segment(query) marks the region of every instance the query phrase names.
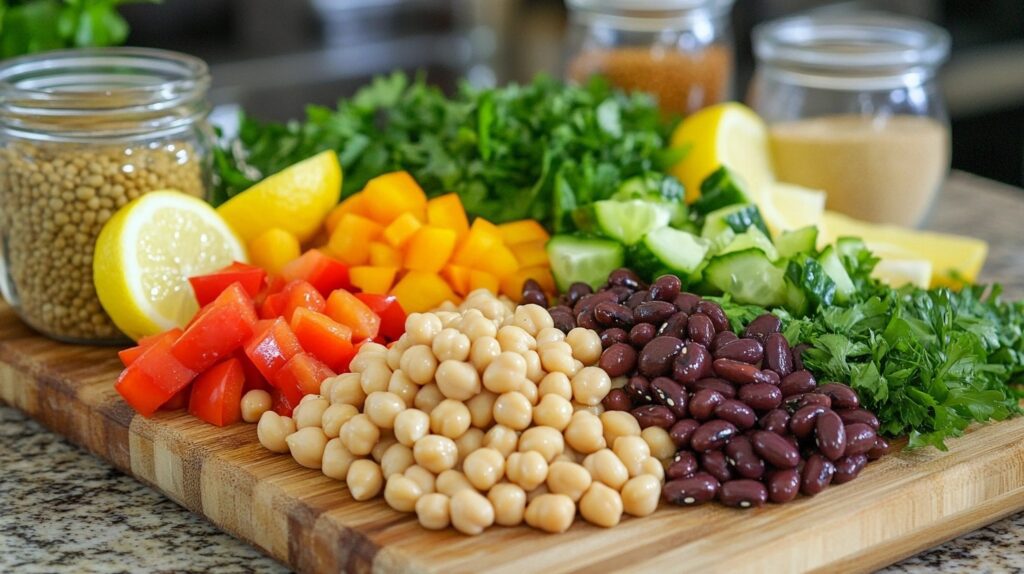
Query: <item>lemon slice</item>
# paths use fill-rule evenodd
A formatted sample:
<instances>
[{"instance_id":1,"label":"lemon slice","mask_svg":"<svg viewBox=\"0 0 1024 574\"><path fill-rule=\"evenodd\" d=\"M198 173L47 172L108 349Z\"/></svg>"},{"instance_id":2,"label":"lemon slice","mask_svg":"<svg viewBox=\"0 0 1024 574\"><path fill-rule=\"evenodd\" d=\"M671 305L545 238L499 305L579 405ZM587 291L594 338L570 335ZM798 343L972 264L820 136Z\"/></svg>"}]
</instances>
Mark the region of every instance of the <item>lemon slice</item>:
<instances>
[{"instance_id":1,"label":"lemon slice","mask_svg":"<svg viewBox=\"0 0 1024 574\"><path fill-rule=\"evenodd\" d=\"M188 278L224 267L234 261L246 261L244 245L215 210L203 200L175 191L165 190L148 193L122 207L103 227L96 242L93 263L93 276L96 290L103 308L122 332L136 340L175 327L185 326L198 309Z\"/></svg>"},{"instance_id":2,"label":"lemon slice","mask_svg":"<svg viewBox=\"0 0 1024 574\"><path fill-rule=\"evenodd\" d=\"M908 284L923 288L929 287L932 275L933 264L929 260L915 259L883 259L878 262L871 275L895 288Z\"/></svg>"},{"instance_id":3,"label":"lemon slice","mask_svg":"<svg viewBox=\"0 0 1024 574\"><path fill-rule=\"evenodd\" d=\"M757 198L762 191L773 179L768 147L767 129L762 119L748 107L733 101L708 107L688 117L676 128L671 138L670 147L687 149L686 155L669 171L685 185L687 202L695 201L700 196L700 185L707 176L723 165L733 170L743 179L753 197Z\"/></svg>"},{"instance_id":4,"label":"lemon slice","mask_svg":"<svg viewBox=\"0 0 1024 574\"><path fill-rule=\"evenodd\" d=\"M302 242L306 242L315 235L329 211L337 204L340 198L342 179L342 171L336 152L328 150L288 167L256 184L218 207L217 211L240 236L247 243L271 228L280 228L293 234Z\"/></svg>"},{"instance_id":5,"label":"lemon slice","mask_svg":"<svg viewBox=\"0 0 1024 574\"><path fill-rule=\"evenodd\" d=\"M775 235L785 231L790 231L809 226L820 226L824 212L826 197L824 192L795 185L779 182L770 182L765 192L759 198L758 207L770 231Z\"/></svg>"}]
</instances>

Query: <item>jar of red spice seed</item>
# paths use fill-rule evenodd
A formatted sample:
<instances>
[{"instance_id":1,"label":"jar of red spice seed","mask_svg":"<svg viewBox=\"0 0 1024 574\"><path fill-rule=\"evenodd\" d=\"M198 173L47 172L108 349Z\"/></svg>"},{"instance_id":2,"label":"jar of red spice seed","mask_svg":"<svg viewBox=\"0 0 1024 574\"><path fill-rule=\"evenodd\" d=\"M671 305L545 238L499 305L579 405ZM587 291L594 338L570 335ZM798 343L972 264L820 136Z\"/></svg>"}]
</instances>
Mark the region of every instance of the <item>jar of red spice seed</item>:
<instances>
[{"instance_id":1,"label":"jar of red spice seed","mask_svg":"<svg viewBox=\"0 0 1024 574\"><path fill-rule=\"evenodd\" d=\"M570 30L566 70L567 80L580 83L595 75L602 75L613 85L628 91L645 91L654 95L664 116L682 116L729 98L733 68L733 40L728 16L734 0L567 0L570 14Z\"/></svg>"}]
</instances>

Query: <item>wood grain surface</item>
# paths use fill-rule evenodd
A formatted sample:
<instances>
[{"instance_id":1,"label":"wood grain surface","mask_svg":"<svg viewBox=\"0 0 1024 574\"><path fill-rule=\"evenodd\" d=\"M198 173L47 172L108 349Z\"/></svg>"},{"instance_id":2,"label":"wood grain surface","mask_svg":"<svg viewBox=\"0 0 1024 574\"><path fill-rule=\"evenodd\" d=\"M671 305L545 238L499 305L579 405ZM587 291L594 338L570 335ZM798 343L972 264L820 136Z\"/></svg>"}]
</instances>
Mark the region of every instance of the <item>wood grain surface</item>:
<instances>
[{"instance_id":1,"label":"wood grain surface","mask_svg":"<svg viewBox=\"0 0 1024 574\"><path fill-rule=\"evenodd\" d=\"M0 306L0 401L16 407L215 524L302 572L559 572L720 571L725 572L870 571L1024 508L1024 418L977 427L942 452L931 449L900 453L871 464L856 481L789 504L741 512L714 505L688 509L664 507L651 517L626 520L614 529L600 529L578 521L568 533L551 536L525 528L492 528L480 537L466 537L452 531L430 532L420 528L412 516L390 510L381 500L356 504L341 483L299 466L287 456L267 452L257 443L255 425L238 424L221 430L182 413L161 413L150 420L134 414L111 387L120 368L114 349L68 346L40 337L21 324L7 306ZM1024 202L1007 192L986 191L963 176L955 176L933 220L936 227L960 230L958 218L980 226L974 235L1002 234L985 274L1010 283L1010 292L1022 293L1021 226ZM972 220L964 215L987 203L992 209Z\"/></svg>"}]
</instances>

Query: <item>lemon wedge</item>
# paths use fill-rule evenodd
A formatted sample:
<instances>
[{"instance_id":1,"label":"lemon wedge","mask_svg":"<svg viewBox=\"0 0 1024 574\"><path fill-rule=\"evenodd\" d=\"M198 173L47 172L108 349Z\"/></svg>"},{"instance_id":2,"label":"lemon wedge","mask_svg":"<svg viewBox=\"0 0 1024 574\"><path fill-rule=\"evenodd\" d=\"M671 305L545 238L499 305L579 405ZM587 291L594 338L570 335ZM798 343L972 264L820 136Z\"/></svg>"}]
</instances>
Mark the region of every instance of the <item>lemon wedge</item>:
<instances>
[{"instance_id":1,"label":"lemon wedge","mask_svg":"<svg viewBox=\"0 0 1024 574\"><path fill-rule=\"evenodd\" d=\"M236 261L245 261L245 250L241 241L212 207L203 200L176 191L165 190L148 193L122 207L103 227L97 239L93 262L93 279L102 306L120 330L134 339L185 325L199 309L187 277L214 271Z\"/></svg>"},{"instance_id":2,"label":"lemon wedge","mask_svg":"<svg viewBox=\"0 0 1024 574\"><path fill-rule=\"evenodd\" d=\"M824 192L791 184L773 181L768 184L765 193L761 194L757 203L759 209L770 231L775 235L784 232L798 229L809 226L820 226L825 207L826 196Z\"/></svg>"},{"instance_id":3,"label":"lemon wedge","mask_svg":"<svg viewBox=\"0 0 1024 574\"><path fill-rule=\"evenodd\" d=\"M899 287L909 284L923 288L928 288L931 281L933 265L930 261L921 259L908 259L888 258L879 260L871 275L893 287Z\"/></svg>"},{"instance_id":4,"label":"lemon wedge","mask_svg":"<svg viewBox=\"0 0 1024 574\"><path fill-rule=\"evenodd\" d=\"M686 148L686 155L669 171L685 185L687 202L692 202L699 197L701 184L706 177L723 165L733 170L743 179L753 197L757 198L762 191L773 179L766 126L762 119L748 107L733 101L708 107L688 117L675 129L670 142L671 148Z\"/></svg>"},{"instance_id":5,"label":"lemon wedge","mask_svg":"<svg viewBox=\"0 0 1024 574\"><path fill-rule=\"evenodd\" d=\"M336 152L328 150L290 166L279 172L268 177L219 206L216 210L244 241L248 242L270 229L280 228L294 235L302 242L306 242L315 235L329 211L337 204L340 198L342 179L342 171Z\"/></svg>"}]
</instances>

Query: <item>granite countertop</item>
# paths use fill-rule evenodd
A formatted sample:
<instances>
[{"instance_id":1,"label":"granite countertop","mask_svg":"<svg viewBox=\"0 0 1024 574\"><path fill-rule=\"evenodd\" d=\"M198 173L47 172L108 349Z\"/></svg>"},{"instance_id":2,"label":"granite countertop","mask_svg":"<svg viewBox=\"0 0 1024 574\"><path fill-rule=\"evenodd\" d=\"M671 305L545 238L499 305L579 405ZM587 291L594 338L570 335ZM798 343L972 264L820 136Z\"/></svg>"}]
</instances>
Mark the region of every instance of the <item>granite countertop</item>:
<instances>
[{"instance_id":1,"label":"granite countertop","mask_svg":"<svg viewBox=\"0 0 1024 574\"><path fill-rule=\"evenodd\" d=\"M0 572L49 573L67 572L282 573L288 569L245 543L221 531L201 517L186 510L160 494L44 428L14 409L0 406ZM933 228L981 235L993 244L984 279L1004 282L1009 296L1024 297L1024 236L1020 231L1020 221L1024 220L1024 193L964 174L954 174L930 224ZM885 568L880 572L1024 572L1024 511ZM973 193L985 193L984 209L974 208ZM999 220L1013 225L995 225L990 215L999 212Z\"/></svg>"}]
</instances>

